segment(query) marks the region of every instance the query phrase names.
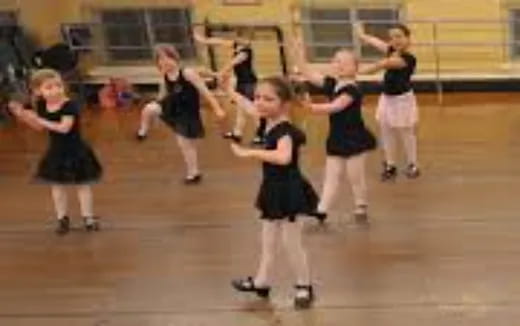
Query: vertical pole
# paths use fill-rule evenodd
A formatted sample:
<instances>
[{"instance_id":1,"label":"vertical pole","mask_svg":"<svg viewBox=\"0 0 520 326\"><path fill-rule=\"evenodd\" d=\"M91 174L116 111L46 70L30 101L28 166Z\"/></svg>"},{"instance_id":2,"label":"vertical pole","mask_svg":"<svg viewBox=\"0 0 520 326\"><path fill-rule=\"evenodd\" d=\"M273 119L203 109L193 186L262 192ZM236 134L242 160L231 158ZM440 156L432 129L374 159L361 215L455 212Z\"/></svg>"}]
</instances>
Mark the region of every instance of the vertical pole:
<instances>
[{"instance_id":1,"label":"vertical pole","mask_svg":"<svg viewBox=\"0 0 520 326\"><path fill-rule=\"evenodd\" d=\"M213 46L207 46L208 55L210 62L210 66L213 72L218 70L216 56ZM204 29L205 37L209 37L208 38L212 37L213 33L213 25L210 23L208 18L207 17L204 21Z\"/></svg>"},{"instance_id":2,"label":"vertical pole","mask_svg":"<svg viewBox=\"0 0 520 326\"><path fill-rule=\"evenodd\" d=\"M274 26L274 30L276 34L278 46L279 54L282 68L283 76L287 76L289 72L288 69L287 60L285 52L285 41L282 29L278 26Z\"/></svg>"},{"instance_id":3,"label":"vertical pole","mask_svg":"<svg viewBox=\"0 0 520 326\"><path fill-rule=\"evenodd\" d=\"M153 23L149 10L145 9L144 10L144 20L145 26L148 42L148 48L150 52L150 57L153 57L153 49L156 42L155 41L155 36L153 28Z\"/></svg>"},{"instance_id":4,"label":"vertical pole","mask_svg":"<svg viewBox=\"0 0 520 326\"><path fill-rule=\"evenodd\" d=\"M433 28L433 45L435 65L435 73L437 96L438 100L438 104L442 106L443 102L443 87L441 79L440 54L439 50L438 37L438 21L434 21L432 26Z\"/></svg>"},{"instance_id":5,"label":"vertical pole","mask_svg":"<svg viewBox=\"0 0 520 326\"><path fill-rule=\"evenodd\" d=\"M503 38L503 55L505 63L511 63L514 55L514 39L512 36L512 31L514 30L514 26L516 22L516 16L510 11L508 11L507 17L501 20L501 26Z\"/></svg>"}]
</instances>

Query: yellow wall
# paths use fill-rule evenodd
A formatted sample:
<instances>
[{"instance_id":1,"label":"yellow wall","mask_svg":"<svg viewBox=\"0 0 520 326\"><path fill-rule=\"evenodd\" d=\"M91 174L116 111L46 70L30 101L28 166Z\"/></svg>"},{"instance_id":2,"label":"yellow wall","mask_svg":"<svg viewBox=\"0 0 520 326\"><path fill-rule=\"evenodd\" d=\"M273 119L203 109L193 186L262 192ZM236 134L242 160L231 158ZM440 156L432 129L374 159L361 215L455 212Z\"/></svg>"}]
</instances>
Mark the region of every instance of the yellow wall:
<instances>
[{"instance_id":1,"label":"yellow wall","mask_svg":"<svg viewBox=\"0 0 520 326\"><path fill-rule=\"evenodd\" d=\"M421 71L434 71L436 58L440 58L441 69L445 71L465 70L470 71L502 71L510 68L509 48L500 44L509 38L509 33L507 23L501 25L498 21L507 17L507 7L520 7L520 0L340 0L263 0L261 6L223 6L221 0L190 0L197 3L193 11L194 22L200 22L207 18L214 22L230 23L237 22L272 22L280 24L286 34L296 27L291 24L292 18L290 9L291 5L297 7L310 4L317 7L336 8L345 8L356 4L363 7L378 7L393 3L401 6L405 18L410 21L423 21L440 20L437 26L430 22L419 22L410 24L414 33L415 51L419 58ZM60 39L59 27L62 22L78 22L91 19L91 13L97 8L112 7L124 7L181 6L186 4L189 0L0 0L0 9L18 7L22 24L32 31L43 44L50 44ZM277 54L270 35L259 36L257 51L257 60L261 70L276 70ZM436 53L431 45L436 32L439 43L454 44L464 42L487 43L490 45L470 46L441 46ZM448 20L480 20L495 21L492 23L448 22ZM206 53L201 51L202 56Z\"/></svg>"},{"instance_id":2,"label":"yellow wall","mask_svg":"<svg viewBox=\"0 0 520 326\"><path fill-rule=\"evenodd\" d=\"M438 53L441 63L441 67L445 70L464 70L478 67L479 70L493 70L500 69L504 60L503 49L500 45L503 35L503 29L499 21L501 17L501 5L499 0L441 0L429 1L418 0L406 2L406 11L408 19L417 21L426 20L439 20L439 24L427 23L418 23L411 26L414 30L415 38L417 42L433 42L434 29L436 28L437 40L441 45ZM417 46L416 50L424 63L433 66L435 54L433 47L429 46ZM493 45L469 46L456 46L457 43L487 43ZM494 21L491 23L485 23L481 21Z\"/></svg>"}]
</instances>

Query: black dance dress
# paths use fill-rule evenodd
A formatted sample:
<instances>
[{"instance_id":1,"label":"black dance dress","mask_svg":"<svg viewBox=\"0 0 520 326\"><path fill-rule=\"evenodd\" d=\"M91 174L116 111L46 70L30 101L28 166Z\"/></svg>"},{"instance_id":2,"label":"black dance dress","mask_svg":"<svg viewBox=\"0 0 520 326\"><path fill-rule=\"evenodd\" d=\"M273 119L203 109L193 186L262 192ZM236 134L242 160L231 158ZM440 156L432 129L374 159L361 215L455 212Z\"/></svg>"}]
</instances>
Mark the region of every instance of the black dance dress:
<instances>
[{"instance_id":1,"label":"black dance dress","mask_svg":"<svg viewBox=\"0 0 520 326\"><path fill-rule=\"evenodd\" d=\"M324 87L326 93L332 101L342 94L348 94L352 99L351 105L329 115L329 133L326 144L327 155L332 156L338 156L348 158L376 148L376 140L374 136L366 127L363 120L361 108L362 106L362 94L356 85L352 84L347 85L337 88L337 81L331 77L326 77Z\"/></svg>"},{"instance_id":2,"label":"black dance dress","mask_svg":"<svg viewBox=\"0 0 520 326\"><path fill-rule=\"evenodd\" d=\"M187 138L194 139L204 137L205 133L200 114L200 97L197 88L189 81L185 78L183 69L181 69L178 78L172 82L167 76L164 77L167 91L167 94L160 102L162 109L161 119L175 132Z\"/></svg>"},{"instance_id":3,"label":"black dance dress","mask_svg":"<svg viewBox=\"0 0 520 326\"><path fill-rule=\"evenodd\" d=\"M291 160L288 165L279 165L263 162L263 179L257 199L256 206L261 212L261 218L268 220L278 220L287 219L293 223L298 215L309 215L315 212L318 201L318 197L312 186L301 173L299 166L299 147L305 144L306 140L304 133L289 122L281 122L268 131L265 137L264 149L268 150L272 150L276 149L278 141L285 136L289 136L291 138L293 145Z\"/></svg>"},{"instance_id":4,"label":"black dance dress","mask_svg":"<svg viewBox=\"0 0 520 326\"><path fill-rule=\"evenodd\" d=\"M395 96L404 94L413 90L411 79L412 76L415 72L417 64L417 60L415 56L408 52L399 53L399 55L407 65L403 68L391 69L386 70L384 76L383 89L383 93L387 95ZM390 47L388 51L387 56L388 57L392 56L396 51L393 47Z\"/></svg>"},{"instance_id":5,"label":"black dance dress","mask_svg":"<svg viewBox=\"0 0 520 326\"><path fill-rule=\"evenodd\" d=\"M253 67L253 51L250 46L246 46L242 47L235 43L234 44L234 57L240 54L244 54L246 58L244 61L234 66L234 72L236 79L236 91L251 100L255 99L254 98L254 93L257 81L257 77Z\"/></svg>"},{"instance_id":6,"label":"black dance dress","mask_svg":"<svg viewBox=\"0 0 520 326\"><path fill-rule=\"evenodd\" d=\"M49 131L49 145L47 150L39 164L35 178L38 181L54 184L72 185L87 184L94 183L100 180L102 175L102 168L94 153L90 147L82 138L80 132L79 119L80 107L78 103L71 100L64 103L61 109L55 112L49 112L44 101L40 99L37 103L37 111L39 116L47 120L55 122L61 121L62 117L74 117L74 122L72 128L66 133L60 133L53 131Z\"/></svg>"}]
</instances>

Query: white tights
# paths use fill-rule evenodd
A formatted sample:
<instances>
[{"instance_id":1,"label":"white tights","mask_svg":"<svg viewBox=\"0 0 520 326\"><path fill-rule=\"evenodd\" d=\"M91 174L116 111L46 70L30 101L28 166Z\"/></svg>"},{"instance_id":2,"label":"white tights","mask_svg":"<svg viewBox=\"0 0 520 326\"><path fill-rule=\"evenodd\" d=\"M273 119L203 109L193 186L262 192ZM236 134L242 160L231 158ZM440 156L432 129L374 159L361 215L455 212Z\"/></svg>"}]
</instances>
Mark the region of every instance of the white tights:
<instances>
[{"instance_id":1,"label":"white tights","mask_svg":"<svg viewBox=\"0 0 520 326\"><path fill-rule=\"evenodd\" d=\"M275 257L277 242L281 232L285 251L296 278L296 284L303 285L310 285L310 271L307 259L307 254L303 245L302 238L302 223L297 220L295 222L283 221L262 221L261 250L260 262L256 276L254 280L255 286L260 287L268 286L271 282L271 278Z\"/></svg>"},{"instance_id":2,"label":"white tights","mask_svg":"<svg viewBox=\"0 0 520 326\"><path fill-rule=\"evenodd\" d=\"M325 213L329 210L335 198L341 181L344 176L344 171L346 170L349 183L351 187L354 198L354 204L357 209L364 209L367 205L367 186L365 174L365 166L366 154L363 153L352 157L345 158L334 156L328 156L326 162L324 181L322 193L320 202L318 206L318 211Z\"/></svg>"}]
</instances>

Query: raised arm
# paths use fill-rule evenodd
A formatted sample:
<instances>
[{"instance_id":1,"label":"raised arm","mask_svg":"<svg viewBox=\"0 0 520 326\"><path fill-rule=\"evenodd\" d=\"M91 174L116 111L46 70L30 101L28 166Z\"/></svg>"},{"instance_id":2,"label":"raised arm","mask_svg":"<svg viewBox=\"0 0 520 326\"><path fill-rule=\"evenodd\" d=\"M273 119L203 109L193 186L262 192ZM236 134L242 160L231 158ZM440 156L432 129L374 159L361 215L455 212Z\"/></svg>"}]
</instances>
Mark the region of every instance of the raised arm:
<instances>
[{"instance_id":1,"label":"raised arm","mask_svg":"<svg viewBox=\"0 0 520 326\"><path fill-rule=\"evenodd\" d=\"M224 66L219 72L219 76L224 76L229 75L235 66L238 65L243 62L247 59L247 54L243 52L241 52L236 55L227 63Z\"/></svg>"},{"instance_id":2,"label":"raised arm","mask_svg":"<svg viewBox=\"0 0 520 326\"><path fill-rule=\"evenodd\" d=\"M354 30L357 37L364 43L371 46L384 54L388 53L388 52L390 45L386 42L377 37L370 35L365 32L364 25L361 23L356 23L354 26Z\"/></svg>"},{"instance_id":3,"label":"raised arm","mask_svg":"<svg viewBox=\"0 0 520 326\"><path fill-rule=\"evenodd\" d=\"M198 28L194 28L193 34L194 40L198 42L203 45L212 46L227 46L231 47L233 46L233 42L232 40L216 37L206 37Z\"/></svg>"},{"instance_id":4,"label":"raised arm","mask_svg":"<svg viewBox=\"0 0 520 326\"><path fill-rule=\"evenodd\" d=\"M231 80L231 76L226 76L222 81L222 85L225 91L231 100L236 103L236 105L239 109L243 110L250 115L257 117L258 113L256 108L253 102L249 99L236 91Z\"/></svg>"},{"instance_id":5,"label":"raised arm","mask_svg":"<svg viewBox=\"0 0 520 326\"><path fill-rule=\"evenodd\" d=\"M221 119L225 119L225 112L220 105L218 101L211 91L207 87L203 79L195 70L187 68L184 71L186 79L190 81L199 91L203 98L205 98L210 105L213 111L217 118Z\"/></svg>"},{"instance_id":6,"label":"raised arm","mask_svg":"<svg viewBox=\"0 0 520 326\"><path fill-rule=\"evenodd\" d=\"M404 59L396 53L387 58L380 60L376 63L364 65L360 66L358 72L362 74L371 74L382 70L391 69L400 69L406 67L406 63Z\"/></svg>"},{"instance_id":7,"label":"raised arm","mask_svg":"<svg viewBox=\"0 0 520 326\"><path fill-rule=\"evenodd\" d=\"M315 69L312 69L308 64L305 59L303 48L303 43L301 39L292 39L292 46L296 65L300 73L303 75L304 79L317 86L321 88L324 84L325 77L322 73Z\"/></svg>"}]
</instances>

